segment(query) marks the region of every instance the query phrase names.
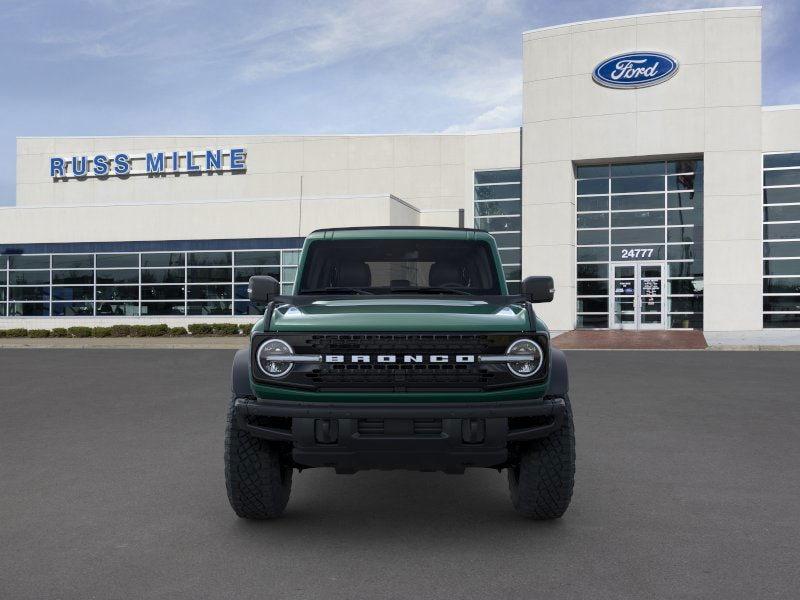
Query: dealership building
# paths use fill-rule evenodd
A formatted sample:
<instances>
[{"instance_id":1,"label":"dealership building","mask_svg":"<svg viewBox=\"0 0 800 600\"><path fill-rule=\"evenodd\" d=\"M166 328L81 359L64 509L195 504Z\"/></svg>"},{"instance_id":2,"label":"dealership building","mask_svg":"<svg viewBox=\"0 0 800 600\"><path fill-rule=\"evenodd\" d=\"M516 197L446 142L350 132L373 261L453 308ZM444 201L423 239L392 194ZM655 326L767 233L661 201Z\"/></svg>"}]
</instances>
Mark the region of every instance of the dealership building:
<instances>
[{"instance_id":1,"label":"dealership building","mask_svg":"<svg viewBox=\"0 0 800 600\"><path fill-rule=\"evenodd\" d=\"M17 205L0 209L0 328L143 322L251 321L261 308L248 303L245 286L250 275L271 274L290 291L303 238L313 229L350 226L466 226L489 230L496 239L512 291L526 275L553 275L557 300L537 309L553 329L595 328L741 330L800 327L800 106L761 106L761 9L757 7L684 11L614 18L548 27L523 33L523 121L518 128L457 134L19 138L17 142Z\"/></svg>"}]
</instances>

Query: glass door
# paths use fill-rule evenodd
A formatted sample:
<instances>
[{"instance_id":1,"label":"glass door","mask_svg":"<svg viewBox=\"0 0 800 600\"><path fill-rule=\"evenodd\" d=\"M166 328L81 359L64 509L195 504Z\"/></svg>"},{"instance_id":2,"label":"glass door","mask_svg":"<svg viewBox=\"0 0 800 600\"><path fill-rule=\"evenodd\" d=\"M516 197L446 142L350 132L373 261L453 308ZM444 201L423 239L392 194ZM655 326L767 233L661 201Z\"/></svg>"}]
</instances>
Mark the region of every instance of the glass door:
<instances>
[{"instance_id":1,"label":"glass door","mask_svg":"<svg viewBox=\"0 0 800 600\"><path fill-rule=\"evenodd\" d=\"M664 329L666 325L663 296L665 269L665 263L626 262L626 263L612 263L612 293L610 297L612 321L612 328L637 330L650 329Z\"/></svg>"}]
</instances>

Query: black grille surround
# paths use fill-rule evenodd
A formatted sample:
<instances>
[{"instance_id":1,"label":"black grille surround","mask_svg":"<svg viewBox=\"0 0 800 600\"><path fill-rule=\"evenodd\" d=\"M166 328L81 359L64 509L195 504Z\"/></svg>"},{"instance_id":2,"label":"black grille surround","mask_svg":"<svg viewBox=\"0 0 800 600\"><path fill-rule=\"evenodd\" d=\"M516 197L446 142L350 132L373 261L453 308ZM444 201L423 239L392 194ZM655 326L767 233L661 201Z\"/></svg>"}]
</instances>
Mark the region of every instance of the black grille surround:
<instances>
[{"instance_id":1,"label":"black grille surround","mask_svg":"<svg viewBox=\"0 0 800 600\"><path fill-rule=\"evenodd\" d=\"M403 332L373 333L277 333L255 334L251 348L252 374L258 383L322 392L401 392L486 391L535 385L546 379L549 360L548 335L544 333L520 332L516 333L423 333ZM271 378L263 374L257 366L255 356L261 342L277 337L289 344L296 354L331 355L344 355L348 360L343 363L296 363L288 375L281 378ZM520 378L512 374L505 363L456 363L454 357L460 355L504 354L511 342L523 338L534 339L544 350L544 364L536 375L528 378ZM420 355L424 358L421 363L403 363L400 357L405 354ZM377 355L398 355L398 363L377 363ZM348 358L353 355L370 355L370 363L351 363ZM446 363L430 363L430 355L447 355L451 359Z\"/></svg>"}]
</instances>

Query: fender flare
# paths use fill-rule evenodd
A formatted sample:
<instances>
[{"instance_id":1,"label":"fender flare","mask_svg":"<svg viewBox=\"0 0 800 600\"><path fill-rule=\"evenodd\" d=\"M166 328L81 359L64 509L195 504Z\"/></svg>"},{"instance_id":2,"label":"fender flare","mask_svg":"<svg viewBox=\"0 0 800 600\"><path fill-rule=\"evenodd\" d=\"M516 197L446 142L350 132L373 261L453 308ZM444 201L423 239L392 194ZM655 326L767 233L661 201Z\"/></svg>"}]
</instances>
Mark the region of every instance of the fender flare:
<instances>
[{"instance_id":1,"label":"fender flare","mask_svg":"<svg viewBox=\"0 0 800 600\"><path fill-rule=\"evenodd\" d=\"M254 396L250 383L249 369L250 357L250 351L248 347L237 351L233 360L231 376L232 382L232 392L235 397L241 398Z\"/></svg>"},{"instance_id":2,"label":"fender flare","mask_svg":"<svg viewBox=\"0 0 800 600\"><path fill-rule=\"evenodd\" d=\"M549 385L546 394L547 396L562 397L566 397L569 389L568 376L568 369L566 356L562 350L551 346L551 368Z\"/></svg>"}]
</instances>

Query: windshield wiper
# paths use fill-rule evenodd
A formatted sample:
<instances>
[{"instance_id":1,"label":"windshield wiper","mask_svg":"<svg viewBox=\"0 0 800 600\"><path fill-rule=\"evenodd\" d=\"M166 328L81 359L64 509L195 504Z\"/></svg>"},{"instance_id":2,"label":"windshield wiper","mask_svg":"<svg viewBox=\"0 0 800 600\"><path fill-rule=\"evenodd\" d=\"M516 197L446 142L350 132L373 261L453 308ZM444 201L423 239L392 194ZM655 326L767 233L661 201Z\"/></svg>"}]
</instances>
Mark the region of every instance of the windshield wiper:
<instances>
[{"instance_id":1,"label":"windshield wiper","mask_svg":"<svg viewBox=\"0 0 800 600\"><path fill-rule=\"evenodd\" d=\"M350 293L370 295L374 295L374 293L363 288L355 287L338 287L335 286L331 287L310 289L305 289L301 290L300 294L337 294Z\"/></svg>"},{"instance_id":2,"label":"windshield wiper","mask_svg":"<svg viewBox=\"0 0 800 600\"><path fill-rule=\"evenodd\" d=\"M434 287L411 286L409 287L399 287L391 288L390 293L419 293L423 294L427 293L436 294L443 294L473 295L469 292L458 289L447 287Z\"/></svg>"}]
</instances>

